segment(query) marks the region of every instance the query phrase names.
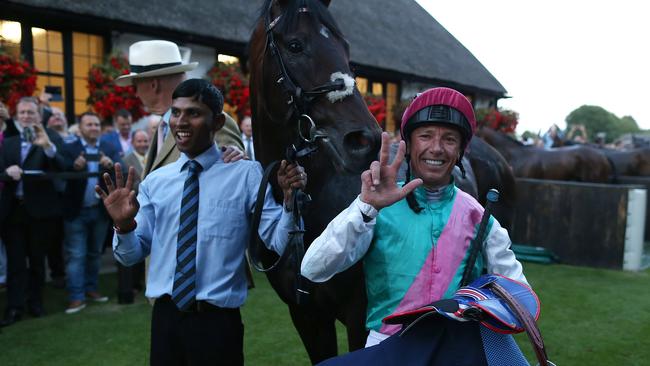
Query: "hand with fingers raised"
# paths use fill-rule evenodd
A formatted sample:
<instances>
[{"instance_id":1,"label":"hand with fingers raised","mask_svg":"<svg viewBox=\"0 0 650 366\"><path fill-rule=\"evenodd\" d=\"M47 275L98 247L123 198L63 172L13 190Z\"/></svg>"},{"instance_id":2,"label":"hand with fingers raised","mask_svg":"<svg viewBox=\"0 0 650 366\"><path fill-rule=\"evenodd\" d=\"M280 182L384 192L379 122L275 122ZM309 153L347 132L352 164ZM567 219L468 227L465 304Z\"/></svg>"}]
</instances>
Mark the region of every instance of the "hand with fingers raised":
<instances>
[{"instance_id":1,"label":"hand with fingers raised","mask_svg":"<svg viewBox=\"0 0 650 366\"><path fill-rule=\"evenodd\" d=\"M136 226L135 217L139 209L139 204L136 198L136 194L133 188L135 170L133 167L129 167L126 183L124 181L120 163L116 163L114 168L116 180L114 185L109 173L104 173L103 178L107 188L108 192L106 192L97 185L95 189L102 199L108 213L114 222L117 233L126 233L134 230Z\"/></svg>"},{"instance_id":2,"label":"hand with fingers raised","mask_svg":"<svg viewBox=\"0 0 650 366\"><path fill-rule=\"evenodd\" d=\"M403 187L399 187L396 183L396 179L399 168L404 158L406 147L404 141L400 141L398 151L392 163L389 163L390 137L388 133L382 132L382 143L380 153L380 160L371 162L370 169L362 173L361 177L362 185L360 199L365 203L369 204L378 210L391 205L405 197L424 182L418 178L411 181Z\"/></svg>"},{"instance_id":3,"label":"hand with fingers raised","mask_svg":"<svg viewBox=\"0 0 650 366\"><path fill-rule=\"evenodd\" d=\"M53 145L52 144L44 128L40 123L37 123L33 125L34 135L35 133L34 139L32 143L35 145L42 147L43 149L47 149L51 147Z\"/></svg>"}]
</instances>

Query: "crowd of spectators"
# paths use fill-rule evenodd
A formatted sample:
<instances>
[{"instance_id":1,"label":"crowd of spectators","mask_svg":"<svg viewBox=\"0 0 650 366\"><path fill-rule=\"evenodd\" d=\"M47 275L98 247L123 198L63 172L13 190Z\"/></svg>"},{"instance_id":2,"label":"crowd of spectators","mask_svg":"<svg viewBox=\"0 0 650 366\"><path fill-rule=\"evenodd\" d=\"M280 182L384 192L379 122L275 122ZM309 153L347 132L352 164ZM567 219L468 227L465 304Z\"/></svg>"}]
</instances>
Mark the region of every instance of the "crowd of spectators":
<instances>
[{"instance_id":1,"label":"crowd of spectators","mask_svg":"<svg viewBox=\"0 0 650 366\"><path fill-rule=\"evenodd\" d=\"M120 163L127 169L132 165L137 172L142 172L145 165L145 157L150 144L150 133L158 127L145 124L145 129L134 129L131 114L126 110L118 110L112 121L102 123L96 114L89 112L81 114L74 123L69 124L64 113L58 108L49 106L47 98L24 97L17 103L15 116L10 116L7 108L0 102L0 217L1 221L0 242L0 286L6 289L7 302L0 326L7 326L21 319L27 313L34 317L40 317L46 314L42 292L48 266L52 286L65 289L69 302L65 313L71 314L82 310L88 302L106 302L109 297L98 291L97 282L101 256L107 243L112 240L113 230L102 204L94 189L96 184L102 184L101 173L112 171L115 163ZM133 268L134 279L128 294L118 293L119 303L133 302L133 292L142 289L144 272L142 266Z\"/></svg>"}]
</instances>

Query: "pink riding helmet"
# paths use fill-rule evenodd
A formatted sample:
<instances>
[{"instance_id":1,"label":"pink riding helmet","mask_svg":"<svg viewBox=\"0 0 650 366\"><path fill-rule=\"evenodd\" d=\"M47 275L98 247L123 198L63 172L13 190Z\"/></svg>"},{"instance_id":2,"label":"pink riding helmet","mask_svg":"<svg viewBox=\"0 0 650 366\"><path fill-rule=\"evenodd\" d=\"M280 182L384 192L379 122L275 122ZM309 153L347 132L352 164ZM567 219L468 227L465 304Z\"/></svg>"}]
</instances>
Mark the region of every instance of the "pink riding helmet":
<instances>
[{"instance_id":1,"label":"pink riding helmet","mask_svg":"<svg viewBox=\"0 0 650 366\"><path fill-rule=\"evenodd\" d=\"M401 136L404 141L408 143L411 134L415 128L428 124L435 124L437 123L451 125L459 128L464 140L463 147L467 147L476 129L477 124L472 106L468 99L458 91L449 88L441 87L426 90L417 96L407 108L403 115L401 125Z\"/></svg>"}]
</instances>

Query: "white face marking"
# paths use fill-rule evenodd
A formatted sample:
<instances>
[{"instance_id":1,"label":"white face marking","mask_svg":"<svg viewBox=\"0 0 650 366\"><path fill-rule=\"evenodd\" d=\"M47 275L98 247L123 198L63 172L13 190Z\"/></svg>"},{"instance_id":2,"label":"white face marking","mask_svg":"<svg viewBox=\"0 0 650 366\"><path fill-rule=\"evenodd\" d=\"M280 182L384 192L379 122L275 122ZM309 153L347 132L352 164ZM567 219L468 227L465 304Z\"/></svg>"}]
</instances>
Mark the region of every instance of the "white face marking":
<instances>
[{"instance_id":1,"label":"white face marking","mask_svg":"<svg viewBox=\"0 0 650 366\"><path fill-rule=\"evenodd\" d=\"M320 30L320 33L323 37L328 38L330 37L330 34L328 29L324 26L322 26Z\"/></svg>"},{"instance_id":2,"label":"white face marking","mask_svg":"<svg viewBox=\"0 0 650 366\"><path fill-rule=\"evenodd\" d=\"M351 76L342 72L335 72L330 76L330 80L334 81L338 79L342 79L345 84L345 88L341 90L332 91L326 94L331 103L341 100L350 95L354 94L355 83L355 79Z\"/></svg>"}]
</instances>

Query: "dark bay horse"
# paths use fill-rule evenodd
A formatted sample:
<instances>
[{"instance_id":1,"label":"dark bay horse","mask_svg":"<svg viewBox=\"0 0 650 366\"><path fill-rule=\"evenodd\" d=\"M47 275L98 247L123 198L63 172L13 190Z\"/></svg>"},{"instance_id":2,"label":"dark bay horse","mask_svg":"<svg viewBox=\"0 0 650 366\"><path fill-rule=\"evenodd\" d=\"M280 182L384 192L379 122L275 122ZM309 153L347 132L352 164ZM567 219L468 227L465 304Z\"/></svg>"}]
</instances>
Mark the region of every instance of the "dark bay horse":
<instances>
[{"instance_id":1,"label":"dark bay horse","mask_svg":"<svg viewBox=\"0 0 650 366\"><path fill-rule=\"evenodd\" d=\"M623 150L601 149L600 151L604 153L610 160L614 166L616 171L616 175L629 176L650 176L650 147L643 147L627 150Z\"/></svg>"},{"instance_id":2,"label":"dark bay horse","mask_svg":"<svg viewBox=\"0 0 650 366\"><path fill-rule=\"evenodd\" d=\"M295 144L298 149L298 160L308 173L307 193L311 195L312 201L303 214L305 228L304 245L311 243L334 217L349 205L360 192L360 173L365 170L378 154L381 131L355 86L349 63L348 44L328 10L329 1L309 0L266 0L249 44L250 87L255 151L263 166L285 157L287 148ZM269 281L282 300L288 304L291 317L312 362L316 363L337 354L335 320L340 320L347 328L349 350L363 348L367 335L365 324L366 299L365 286L361 264L356 265L323 284L313 284L307 304L297 304L295 292L296 274L299 261L285 260L267 274ZM272 252L264 252L261 261L268 268L278 258Z\"/></svg>"},{"instance_id":3,"label":"dark bay horse","mask_svg":"<svg viewBox=\"0 0 650 366\"><path fill-rule=\"evenodd\" d=\"M516 201L516 189L515 176L509 164L502 155L479 136L475 136L471 141L465 155L469 161L477 181L477 199L485 208L487 193L490 189L496 189L500 192L499 201L492 207L492 215L499 221L500 225L510 231L512 228L514 209Z\"/></svg>"},{"instance_id":4,"label":"dark bay horse","mask_svg":"<svg viewBox=\"0 0 650 366\"><path fill-rule=\"evenodd\" d=\"M546 149L530 146L526 146L504 134L488 128L483 127L477 132L483 139L501 153L511 166L515 176L528 178L573 181L600 183L609 183L612 170L610 163L605 155L597 149L580 145L550 149Z\"/></svg>"}]
</instances>

